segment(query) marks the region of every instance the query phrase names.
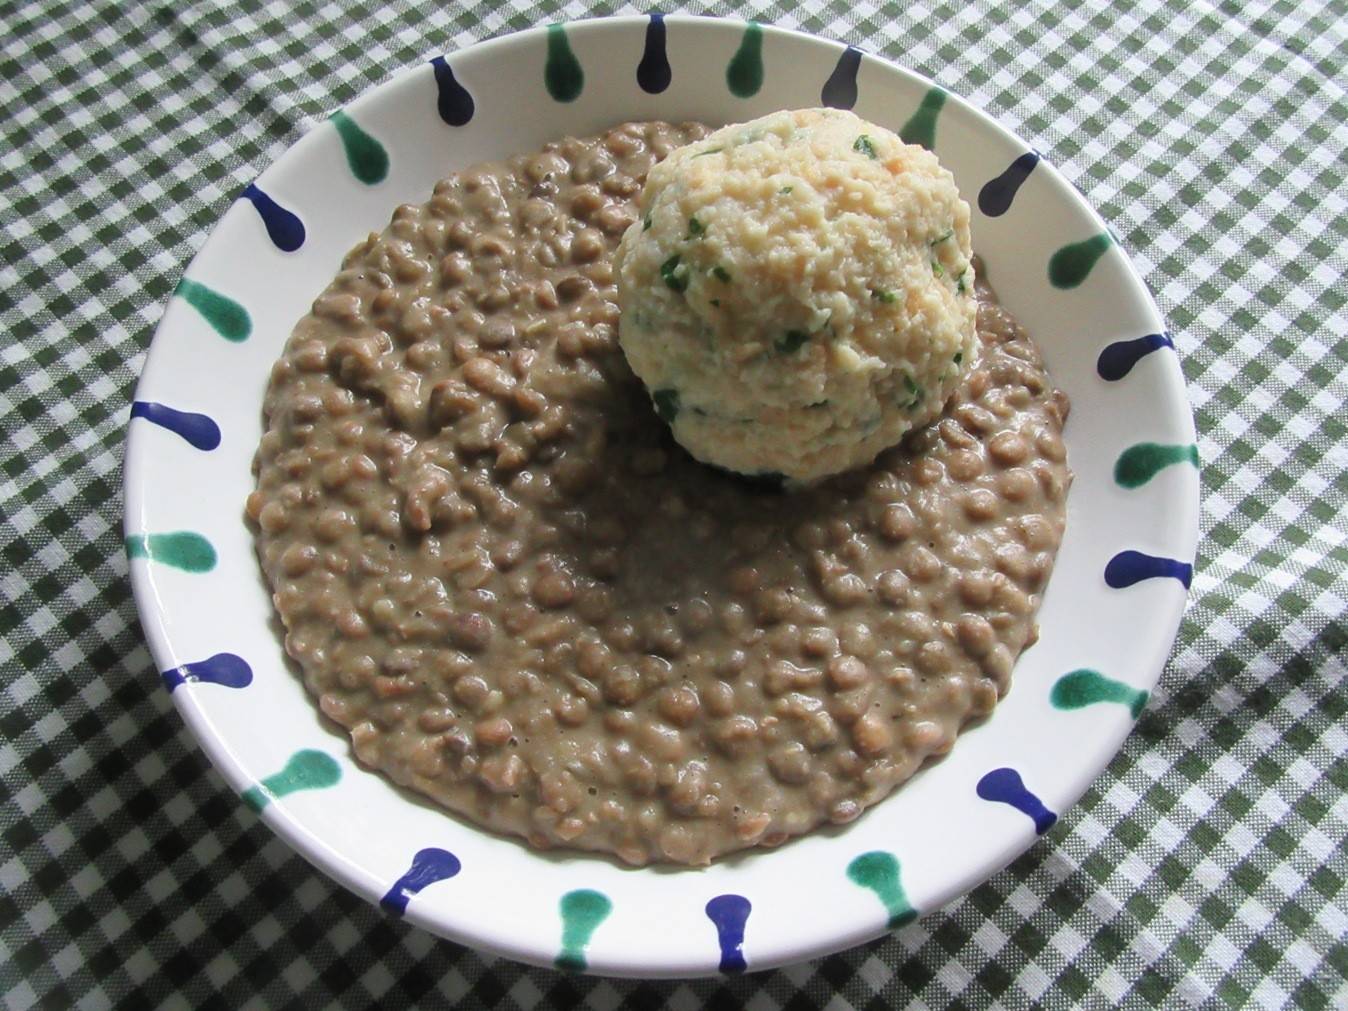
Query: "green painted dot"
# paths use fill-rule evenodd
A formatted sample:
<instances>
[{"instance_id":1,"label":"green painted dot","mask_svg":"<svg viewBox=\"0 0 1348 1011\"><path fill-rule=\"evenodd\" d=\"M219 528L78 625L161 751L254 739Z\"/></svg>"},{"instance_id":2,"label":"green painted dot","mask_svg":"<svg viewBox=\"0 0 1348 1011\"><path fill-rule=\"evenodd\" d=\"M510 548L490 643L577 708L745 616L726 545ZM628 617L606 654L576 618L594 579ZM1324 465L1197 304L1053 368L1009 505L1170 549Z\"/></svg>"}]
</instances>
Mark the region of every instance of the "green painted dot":
<instances>
[{"instance_id":1,"label":"green painted dot","mask_svg":"<svg viewBox=\"0 0 1348 1011\"><path fill-rule=\"evenodd\" d=\"M906 143L921 145L929 150L934 150L938 116L945 102L947 93L939 87L932 87L923 98L918 108L900 131L900 137Z\"/></svg>"},{"instance_id":2,"label":"green painted dot","mask_svg":"<svg viewBox=\"0 0 1348 1011\"><path fill-rule=\"evenodd\" d=\"M141 558L175 567L191 573L209 572L217 564L217 554L210 542L200 534L188 531L179 532L129 535L125 539L126 552L130 558Z\"/></svg>"},{"instance_id":3,"label":"green painted dot","mask_svg":"<svg viewBox=\"0 0 1348 1011\"><path fill-rule=\"evenodd\" d=\"M740 46L727 67L726 76L727 86L733 95L740 98L749 98L757 94L761 88L764 80L764 66L762 54L762 27L752 20L746 27Z\"/></svg>"},{"instance_id":4,"label":"green painted dot","mask_svg":"<svg viewBox=\"0 0 1348 1011\"><path fill-rule=\"evenodd\" d=\"M1139 717L1149 697L1149 693L1104 676L1091 669L1080 669L1062 676L1053 686L1050 697L1051 705L1061 710L1073 710L1104 702L1123 704L1128 707L1134 719Z\"/></svg>"},{"instance_id":5,"label":"green painted dot","mask_svg":"<svg viewBox=\"0 0 1348 1011\"><path fill-rule=\"evenodd\" d=\"M248 312L241 304L200 283L182 278L174 292L195 309L220 336L232 342L242 342L251 335L252 323Z\"/></svg>"},{"instance_id":6,"label":"green painted dot","mask_svg":"<svg viewBox=\"0 0 1348 1011\"><path fill-rule=\"evenodd\" d=\"M888 926L892 929L903 926L916 918L917 912L909 902L901 882L901 871L900 862L893 854L882 851L871 851L855 858L847 867L847 876L854 883L875 893L884 905L889 914Z\"/></svg>"},{"instance_id":7,"label":"green painted dot","mask_svg":"<svg viewBox=\"0 0 1348 1011\"><path fill-rule=\"evenodd\" d=\"M584 84L584 74L580 63L571 50L564 26L560 24L553 24L548 27L548 49L544 75L546 88L553 99L559 102L571 102L581 94Z\"/></svg>"},{"instance_id":8,"label":"green painted dot","mask_svg":"<svg viewBox=\"0 0 1348 1011\"><path fill-rule=\"evenodd\" d=\"M1111 246L1111 238L1106 231L1083 241L1066 245L1053 254L1049 261L1048 272L1050 282L1059 289L1069 289L1077 287L1085 281L1100 258Z\"/></svg>"},{"instance_id":9,"label":"green painted dot","mask_svg":"<svg viewBox=\"0 0 1348 1011\"><path fill-rule=\"evenodd\" d=\"M1122 487L1131 489L1139 487L1151 480L1160 471L1172 465L1188 462L1197 468L1200 463L1196 444L1167 445L1143 442L1130 447L1121 454L1116 463L1114 474L1116 482Z\"/></svg>"},{"instance_id":10,"label":"green painted dot","mask_svg":"<svg viewBox=\"0 0 1348 1011\"><path fill-rule=\"evenodd\" d=\"M255 785L246 789L242 794L241 798L248 807L256 812L260 812L269 802L270 798L260 787Z\"/></svg>"},{"instance_id":11,"label":"green painted dot","mask_svg":"<svg viewBox=\"0 0 1348 1011\"><path fill-rule=\"evenodd\" d=\"M366 132L344 112L338 110L331 118L343 145L350 170L359 181L367 185L373 185L383 181L387 176L389 168L389 156L382 144Z\"/></svg>"},{"instance_id":12,"label":"green painted dot","mask_svg":"<svg viewBox=\"0 0 1348 1011\"><path fill-rule=\"evenodd\" d=\"M556 968L572 971L582 971L588 966L584 953L596 928L612 911L612 902L605 894L591 889L581 889L569 892L561 897L559 907L563 925L561 951L555 960Z\"/></svg>"},{"instance_id":13,"label":"green painted dot","mask_svg":"<svg viewBox=\"0 0 1348 1011\"><path fill-rule=\"evenodd\" d=\"M322 751L306 749L293 754L282 770L264 779L258 784L244 791L242 798L249 807L256 811L261 811L273 797L281 797L297 791L328 788L336 784L341 779L341 767L334 758Z\"/></svg>"}]
</instances>

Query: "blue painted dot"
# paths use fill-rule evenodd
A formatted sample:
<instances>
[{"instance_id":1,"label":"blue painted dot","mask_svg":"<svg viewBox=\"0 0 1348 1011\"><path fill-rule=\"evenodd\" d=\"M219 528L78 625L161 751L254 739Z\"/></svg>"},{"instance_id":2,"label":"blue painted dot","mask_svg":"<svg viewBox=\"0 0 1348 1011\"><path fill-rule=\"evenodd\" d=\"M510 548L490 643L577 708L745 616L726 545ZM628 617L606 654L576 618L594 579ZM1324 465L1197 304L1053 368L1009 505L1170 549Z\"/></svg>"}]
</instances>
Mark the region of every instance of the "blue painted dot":
<instances>
[{"instance_id":1,"label":"blue painted dot","mask_svg":"<svg viewBox=\"0 0 1348 1011\"><path fill-rule=\"evenodd\" d=\"M302 247L306 237L306 231L302 221L296 214L280 205L254 183L250 183L243 192L242 196L251 202L262 220L271 241L277 248L285 252L293 252Z\"/></svg>"},{"instance_id":2,"label":"blue painted dot","mask_svg":"<svg viewBox=\"0 0 1348 1011\"><path fill-rule=\"evenodd\" d=\"M1057 820L1057 814L1047 808L1039 798L1026 787L1020 774L1012 768L998 768L987 773L979 781L976 788L977 795L984 800L1008 804L1030 817L1034 823L1036 833L1041 835L1049 830Z\"/></svg>"},{"instance_id":3,"label":"blue painted dot","mask_svg":"<svg viewBox=\"0 0 1348 1011\"><path fill-rule=\"evenodd\" d=\"M380 901L381 907L399 917L405 913L411 897L430 885L456 876L461 871L461 861L449 851L438 848L424 848L416 853L408 870L395 881Z\"/></svg>"},{"instance_id":4,"label":"blue painted dot","mask_svg":"<svg viewBox=\"0 0 1348 1011\"><path fill-rule=\"evenodd\" d=\"M718 969L723 973L732 974L743 973L747 967L742 951L746 923L752 908L750 901L746 897L735 894L723 894L709 900L704 911L716 927L721 955Z\"/></svg>"},{"instance_id":5,"label":"blue painted dot","mask_svg":"<svg viewBox=\"0 0 1348 1011\"><path fill-rule=\"evenodd\" d=\"M475 103L470 93L457 80L446 59L441 55L430 60L433 69L437 88L437 108L440 118L448 125L457 127L466 125L473 117L475 110Z\"/></svg>"},{"instance_id":6,"label":"blue painted dot","mask_svg":"<svg viewBox=\"0 0 1348 1011\"><path fill-rule=\"evenodd\" d=\"M986 217L997 217L1003 215L1009 210L1016 195L1021 186L1040 161L1038 152L1031 151L1017 157L1005 171L985 184L980 191L978 198L979 209Z\"/></svg>"},{"instance_id":7,"label":"blue painted dot","mask_svg":"<svg viewBox=\"0 0 1348 1011\"><path fill-rule=\"evenodd\" d=\"M132 404L131 419L141 418L178 435L195 448L204 451L212 451L220 445L221 432L215 421L206 415L180 411L160 403L144 401L137 401Z\"/></svg>"},{"instance_id":8,"label":"blue painted dot","mask_svg":"<svg viewBox=\"0 0 1348 1011\"><path fill-rule=\"evenodd\" d=\"M647 25L643 55L637 69L637 81L642 90L651 94L663 93L669 86L672 80L672 71L667 57L666 40L666 28L663 14L652 12Z\"/></svg>"},{"instance_id":9,"label":"blue painted dot","mask_svg":"<svg viewBox=\"0 0 1348 1011\"><path fill-rule=\"evenodd\" d=\"M234 689L241 689L251 684L254 676L251 667L243 658L229 652L221 652L201 661L184 664L178 667L162 672L161 677L170 692L185 683L206 683Z\"/></svg>"},{"instance_id":10,"label":"blue painted dot","mask_svg":"<svg viewBox=\"0 0 1348 1011\"><path fill-rule=\"evenodd\" d=\"M1133 550L1125 550L1115 555L1106 566L1104 579L1111 588L1122 589L1151 578L1175 578L1186 588L1190 588L1193 569L1191 564L1166 557L1156 556Z\"/></svg>"},{"instance_id":11,"label":"blue painted dot","mask_svg":"<svg viewBox=\"0 0 1348 1011\"><path fill-rule=\"evenodd\" d=\"M858 97L857 77L862 55L861 50L849 45L840 55L836 65L830 76L821 89L821 105L834 108L848 110L853 109Z\"/></svg>"},{"instance_id":12,"label":"blue painted dot","mask_svg":"<svg viewBox=\"0 0 1348 1011\"><path fill-rule=\"evenodd\" d=\"M1152 333L1138 338L1111 343L1100 354L1097 361L1097 373L1107 381L1117 381L1125 377L1144 356L1165 347L1174 348L1173 340L1168 333Z\"/></svg>"}]
</instances>

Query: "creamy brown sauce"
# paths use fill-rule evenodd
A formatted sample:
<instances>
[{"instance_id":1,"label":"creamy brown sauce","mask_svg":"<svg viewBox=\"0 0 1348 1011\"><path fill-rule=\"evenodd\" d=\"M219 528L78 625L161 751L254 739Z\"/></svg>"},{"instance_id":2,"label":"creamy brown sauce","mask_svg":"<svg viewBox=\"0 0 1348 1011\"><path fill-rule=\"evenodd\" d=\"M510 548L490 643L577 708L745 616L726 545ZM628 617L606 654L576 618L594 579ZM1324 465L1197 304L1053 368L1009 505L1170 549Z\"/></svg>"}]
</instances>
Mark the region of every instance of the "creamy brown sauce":
<instances>
[{"instance_id":1,"label":"creamy brown sauce","mask_svg":"<svg viewBox=\"0 0 1348 1011\"><path fill-rule=\"evenodd\" d=\"M719 473L695 462L675 444L618 350L611 257L653 160L708 132L702 126L636 123L446 178L426 205L399 207L388 230L357 247L296 329L270 378L256 490L247 507L291 655L324 713L349 731L359 760L475 822L541 846L607 851L630 863L701 863L742 847L776 844L825 822L847 823L953 744L960 728L995 707L1021 650L1035 638L1034 615L1061 538L1069 476L1061 434L1068 401L1049 381L1036 346L979 280L980 358L941 418L860 471L789 493Z\"/></svg>"}]
</instances>

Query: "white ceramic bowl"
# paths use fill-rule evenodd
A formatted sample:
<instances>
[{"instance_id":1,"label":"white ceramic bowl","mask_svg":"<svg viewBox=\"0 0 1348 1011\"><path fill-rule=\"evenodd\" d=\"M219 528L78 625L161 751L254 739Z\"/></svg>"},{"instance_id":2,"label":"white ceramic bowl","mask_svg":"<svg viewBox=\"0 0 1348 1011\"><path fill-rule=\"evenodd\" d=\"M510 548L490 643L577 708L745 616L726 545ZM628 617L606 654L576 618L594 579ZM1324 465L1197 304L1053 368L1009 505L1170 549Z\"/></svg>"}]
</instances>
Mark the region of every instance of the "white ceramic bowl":
<instances>
[{"instance_id":1,"label":"white ceramic bowl","mask_svg":"<svg viewBox=\"0 0 1348 1011\"><path fill-rule=\"evenodd\" d=\"M765 968L849 947L947 902L1005 865L1078 798L1114 755L1164 665L1182 612L1198 531L1198 486L1192 422L1180 369L1153 301L1104 223L1056 171L990 118L917 75L855 49L784 30L695 17L622 17L543 27L483 43L405 71L310 131L233 204L187 271L157 333L136 392L125 465L126 530L135 593L148 641L179 709L222 774L288 843L347 887L434 932L478 948L541 965L562 964L620 976L677 976ZM827 102L931 144L975 207L974 241L1003 300L1041 342L1053 374L1075 405L1065 434L1074 471L1067 532L1040 614L1042 637L1018 662L1011 692L988 721L963 735L951 753L851 825L696 870L627 869L601 857L537 853L445 814L356 765L344 734L322 721L287 663L242 513L269 366L348 248L369 230L383 230L398 203L423 201L448 171L636 118L697 119L716 124Z\"/></svg>"}]
</instances>

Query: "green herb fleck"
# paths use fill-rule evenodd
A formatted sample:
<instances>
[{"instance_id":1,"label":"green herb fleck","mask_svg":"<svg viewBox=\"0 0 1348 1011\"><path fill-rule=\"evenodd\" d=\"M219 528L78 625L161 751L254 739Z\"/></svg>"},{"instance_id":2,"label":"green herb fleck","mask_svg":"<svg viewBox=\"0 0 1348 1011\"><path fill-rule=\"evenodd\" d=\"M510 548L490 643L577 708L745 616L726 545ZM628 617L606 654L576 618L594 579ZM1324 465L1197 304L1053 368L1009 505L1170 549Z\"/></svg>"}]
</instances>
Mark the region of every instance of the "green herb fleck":
<instances>
[{"instance_id":1,"label":"green herb fleck","mask_svg":"<svg viewBox=\"0 0 1348 1011\"><path fill-rule=\"evenodd\" d=\"M680 407L680 400L678 390L668 388L655 391L653 395L653 400L658 416L668 424L672 424L679 413Z\"/></svg>"},{"instance_id":2,"label":"green herb fleck","mask_svg":"<svg viewBox=\"0 0 1348 1011\"><path fill-rule=\"evenodd\" d=\"M944 277L945 272L939 261L933 259L931 262L933 272L936 277Z\"/></svg>"},{"instance_id":3,"label":"green herb fleck","mask_svg":"<svg viewBox=\"0 0 1348 1011\"><path fill-rule=\"evenodd\" d=\"M688 223L688 238L700 236L705 234L706 228L696 217L690 217Z\"/></svg>"},{"instance_id":4,"label":"green herb fleck","mask_svg":"<svg viewBox=\"0 0 1348 1011\"><path fill-rule=\"evenodd\" d=\"M717 265L712 268L712 275L718 280L728 284L731 280L731 275L727 269L720 265Z\"/></svg>"},{"instance_id":5,"label":"green herb fleck","mask_svg":"<svg viewBox=\"0 0 1348 1011\"><path fill-rule=\"evenodd\" d=\"M821 409L827 407L830 402L827 398L818 402L807 404L808 409Z\"/></svg>"},{"instance_id":6,"label":"green herb fleck","mask_svg":"<svg viewBox=\"0 0 1348 1011\"><path fill-rule=\"evenodd\" d=\"M660 266L660 275L669 288L677 292L683 292L687 289L689 281L689 272L687 266L681 263L680 254L674 254Z\"/></svg>"},{"instance_id":7,"label":"green herb fleck","mask_svg":"<svg viewBox=\"0 0 1348 1011\"><path fill-rule=\"evenodd\" d=\"M779 190L779 194L784 195L789 194L793 191L794 187L793 185L786 185Z\"/></svg>"},{"instance_id":8,"label":"green herb fleck","mask_svg":"<svg viewBox=\"0 0 1348 1011\"><path fill-rule=\"evenodd\" d=\"M957 292L961 294L965 293L967 289L965 278L967 274L967 269L960 273L957 283Z\"/></svg>"},{"instance_id":9,"label":"green herb fleck","mask_svg":"<svg viewBox=\"0 0 1348 1011\"><path fill-rule=\"evenodd\" d=\"M903 375L903 382L907 391L913 399L905 406L910 410L917 408L923 402L924 396L923 388L919 385L911 375L905 372Z\"/></svg>"},{"instance_id":10,"label":"green herb fleck","mask_svg":"<svg viewBox=\"0 0 1348 1011\"><path fill-rule=\"evenodd\" d=\"M878 155L871 138L867 135L863 134L858 137L853 146L853 150L864 154L873 159L878 159Z\"/></svg>"},{"instance_id":11,"label":"green herb fleck","mask_svg":"<svg viewBox=\"0 0 1348 1011\"><path fill-rule=\"evenodd\" d=\"M718 308L722 307L719 299L714 298L709 300L709 304L714 307Z\"/></svg>"},{"instance_id":12,"label":"green herb fleck","mask_svg":"<svg viewBox=\"0 0 1348 1011\"><path fill-rule=\"evenodd\" d=\"M643 231L649 230L652 226L652 218L650 212L645 217L643 223Z\"/></svg>"},{"instance_id":13,"label":"green herb fleck","mask_svg":"<svg viewBox=\"0 0 1348 1011\"><path fill-rule=\"evenodd\" d=\"M933 247L948 240L954 236L954 231L951 229L946 231L946 232L930 242Z\"/></svg>"},{"instance_id":14,"label":"green herb fleck","mask_svg":"<svg viewBox=\"0 0 1348 1011\"><path fill-rule=\"evenodd\" d=\"M890 290L882 289L871 289L871 293L873 297L882 303L887 304L893 304L897 299L896 294Z\"/></svg>"},{"instance_id":15,"label":"green herb fleck","mask_svg":"<svg viewBox=\"0 0 1348 1011\"><path fill-rule=\"evenodd\" d=\"M718 147L708 148L691 156L691 158L696 158L720 152L724 150L723 145Z\"/></svg>"},{"instance_id":16,"label":"green herb fleck","mask_svg":"<svg viewBox=\"0 0 1348 1011\"><path fill-rule=\"evenodd\" d=\"M963 358L963 353L958 351L954 353L953 358L954 363L957 365L961 363Z\"/></svg>"},{"instance_id":17,"label":"green herb fleck","mask_svg":"<svg viewBox=\"0 0 1348 1011\"><path fill-rule=\"evenodd\" d=\"M793 353L809 341L809 335L805 330L787 330L783 337L776 341L774 346L778 352L785 354Z\"/></svg>"}]
</instances>

